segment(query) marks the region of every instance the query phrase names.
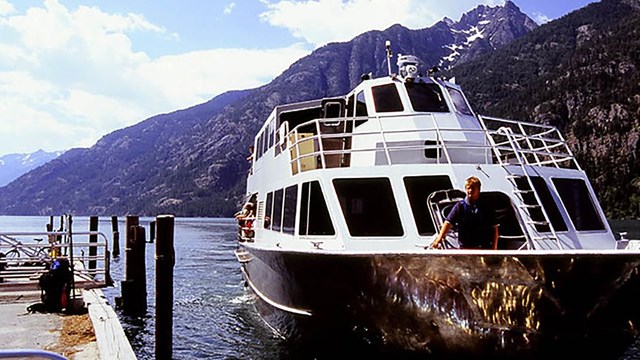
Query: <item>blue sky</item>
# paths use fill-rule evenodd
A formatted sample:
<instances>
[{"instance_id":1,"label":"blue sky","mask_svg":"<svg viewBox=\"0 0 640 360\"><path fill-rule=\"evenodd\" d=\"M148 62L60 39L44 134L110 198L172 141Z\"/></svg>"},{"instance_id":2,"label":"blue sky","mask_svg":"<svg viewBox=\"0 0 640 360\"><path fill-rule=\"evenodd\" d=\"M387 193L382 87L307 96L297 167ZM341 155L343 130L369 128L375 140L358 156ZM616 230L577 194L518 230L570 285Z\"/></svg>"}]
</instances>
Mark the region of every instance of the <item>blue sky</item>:
<instances>
[{"instance_id":1,"label":"blue sky","mask_svg":"<svg viewBox=\"0 0 640 360\"><path fill-rule=\"evenodd\" d=\"M462 14L481 4L493 6L504 5L504 0L296 0L0 0L0 156L11 153L29 153L41 149L48 151L91 146L101 137L112 131L134 124L156 114L169 112L201 103L227 90L244 89L266 84L298 59L329 42L346 41L368 30L382 30L396 23L415 29L428 27L444 17L459 20ZM550 21L593 2L588 0L515 0L516 5L538 23Z\"/></svg>"}]
</instances>

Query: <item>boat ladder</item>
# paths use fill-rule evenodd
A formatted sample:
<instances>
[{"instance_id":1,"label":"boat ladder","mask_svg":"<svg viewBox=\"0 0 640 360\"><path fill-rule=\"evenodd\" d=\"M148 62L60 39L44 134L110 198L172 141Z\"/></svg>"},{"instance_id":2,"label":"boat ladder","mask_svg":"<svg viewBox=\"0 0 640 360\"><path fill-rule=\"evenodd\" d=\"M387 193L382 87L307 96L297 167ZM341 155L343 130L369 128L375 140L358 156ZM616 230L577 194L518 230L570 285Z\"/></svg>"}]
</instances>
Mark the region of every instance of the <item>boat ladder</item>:
<instances>
[{"instance_id":1,"label":"boat ladder","mask_svg":"<svg viewBox=\"0 0 640 360\"><path fill-rule=\"evenodd\" d=\"M505 136L507 139L515 159L515 164L520 167L522 174L515 174L510 169L509 163L506 156L500 152L499 147L495 146L500 164L505 170L507 179L511 184L513 188L513 193L518 202L519 213L523 215L522 221L525 226L525 234L528 240L525 244L529 249L535 249L548 242L555 243L558 249L562 249L562 245L559 239L548 214L544 207L540 198L528 169L536 173L535 168L529 165L521 150L519 142L523 139L517 139L511 128L506 127L502 127L498 130L498 134ZM492 137L489 138L493 141Z\"/></svg>"}]
</instances>

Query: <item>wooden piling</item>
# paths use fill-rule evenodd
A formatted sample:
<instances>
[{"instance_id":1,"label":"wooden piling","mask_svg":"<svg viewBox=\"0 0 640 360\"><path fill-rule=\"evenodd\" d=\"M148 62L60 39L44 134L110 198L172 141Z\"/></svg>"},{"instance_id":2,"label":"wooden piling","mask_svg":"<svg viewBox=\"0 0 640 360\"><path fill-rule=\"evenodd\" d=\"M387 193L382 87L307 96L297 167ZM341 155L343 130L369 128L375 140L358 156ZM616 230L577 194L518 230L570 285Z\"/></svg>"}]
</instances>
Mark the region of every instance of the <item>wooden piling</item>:
<instances>
[{"instance_id":1,"label":"wooden piling","mask_svg":"<svg viewBox=\"0 0 640 360\"><path fill-rule=\"evenodd\" d=\"M91 234L89 237L89 254L90 259L88 262L88 270L95 270L97 262L94 258L97 256L97 246L98 236ZM98 232L98 216L91 216L89 219L89 232Z\"/></svg>"},{"instance_id":2,"label":"wooden piling","mask_svg":"<svg viewBox=\"0 0 640 360\"><path fill-rule=\"evenodd\" d=\"M73 233L72 229L73 219L71 214L67 215L68 225L67 240L68 238L68 249L69 263L71 274L70 279L71 277L71 288L70 293L73 300L76 296L75 291L75 280L74 271L75 267L74 263L73 242Z\"/></svg>"},{"instance_id":3,"label":"wooden piling","mask_svg":"<svg viewBox=\"0 0 640 360\"><path fill-rule=\"evenodd\" d=\"M175 263L174 240L174 217L171 215L161 215L156 218L156 227L157 239L155 260L156 274L156 299L155 322L156 326L155 349L155 355L156 359L172 359L173 302L173 268Z\"/></svg>"},{"instance_id":4,"label":"wooden piling","mask_svg":"<svg viewBox=\"0 0 640 360\"><path fill-rule=\"evenodd\" d=\"M112 253L113 257L119 257L120 253L119 238L118 224L118 220L117 216L112 216L111 218L113 245Z\"/></svg>"},{"instance_id":5,"label":"wooden piling","mask_svg":"<svg viewBox=\"0 0 640 360\"><path fill-rule=\"evenodd\" d=\"M147 304L146 277L145 252L145 228L138 226L139 222L137 216L127 216L126 221L126 227L125 268L125 280L121 282L122 296L122 305L123 311L127 314L137 316L146 314Z\"/></svg>"}]
</instances>

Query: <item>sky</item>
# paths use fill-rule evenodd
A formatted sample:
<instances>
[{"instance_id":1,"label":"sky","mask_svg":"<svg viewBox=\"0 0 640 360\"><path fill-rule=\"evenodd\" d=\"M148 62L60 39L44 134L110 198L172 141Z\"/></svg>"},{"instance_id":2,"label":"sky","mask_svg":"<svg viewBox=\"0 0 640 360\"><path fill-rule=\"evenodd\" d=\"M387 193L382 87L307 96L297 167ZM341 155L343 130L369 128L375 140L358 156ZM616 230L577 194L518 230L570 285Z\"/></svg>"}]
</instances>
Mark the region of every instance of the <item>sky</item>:
<instances>
[{"instance_id":1,"label":"sky","mask_svg":"<svg viewBox=\"0 0 640 360\"><path fill-rule=\"evenodd\" d=\"M413 30L430 27L445 16L457 21L462 14L481 4L496 6L505 4L502 0L193 0L0 0L0 157L7 154L66 150L76 147L90 147L103 136L115 130L135 124L157 114L170 112L202 103L226 91L252 88L268 83L297 60L329 42L347 41L368 30L384 30L397 22ZM591 0L514 0L515 4L539 24L553 20L595 1Z\"/></svg>"}]
</instances>

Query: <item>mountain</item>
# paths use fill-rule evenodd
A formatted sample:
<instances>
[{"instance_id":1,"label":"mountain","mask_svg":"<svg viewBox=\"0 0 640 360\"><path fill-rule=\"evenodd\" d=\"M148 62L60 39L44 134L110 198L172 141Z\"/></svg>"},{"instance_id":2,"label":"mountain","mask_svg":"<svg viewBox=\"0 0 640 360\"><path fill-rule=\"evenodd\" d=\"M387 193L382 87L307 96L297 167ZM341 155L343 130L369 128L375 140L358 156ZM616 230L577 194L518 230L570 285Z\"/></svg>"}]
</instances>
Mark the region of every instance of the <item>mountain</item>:
<instances>
[{"instance_id":1,"label":"mountain","mask_svg":"<svg viewBox=\"0 0 640 360\"><path fill-rule=\"evenodd\" d=\"M590 177L593 187L608 216L614 218L631 218L639 216L640 202L640 0L604 0L543 26L497 51L455 67L448 75L455 76L477 111L483 114L528 120L538 123L550 124L560 128L579 162Z\"/></svg>"},{"instance_id":2,"label":"mountain","mask_svg":"<svg viewBox=\"0 0 640 360\"><path fill-rule=\"evenodd\" d=\"M10 154L0 157L0 187L4 186L26 173L60 156L63 152L62 151L54 152L46 152L42 150L38 150L37 152L29 154Z\"/></svg>"},{"instance_id":3,"label":"mountain","mask_svg":"<svg viewBox=\"0 0 640 360\"><path fill-rule=\"evenodd\" d=\"M152 117L138 124L105 136L89 149L75 149L0 189L0 214L38 214L43 215L63 213L106 215L127 213L145 215L168 213L184 216L228 216L234 213L242 198L248 165L245 159L255 134L274 106L284 103L344 94L361 81L361 74L370 72L375 76L385 75L387 71L385 41L391 39L393 51L417 55L428 65L440 64L449 67L471 60L474 56L495 51L535 27L534 23L510 1L502 7L479 7L468 13L458 23L446 19L427 29L410 30L400 25L395 25L383 31L369 31L348 42L327 44L297 62L270 83L260 88L223 94L206 103L191 108ZM452 48L460 54L452 57Z\"/></svg>"},{"instance_id":4,"label":"mountain","mask_svg":"<svg viewBox=\"0 0 640 360\"><path fill-rule=\"evenodd\" d=\"M189 186L194 181L184 171L195 162L204 166L215 166L216 159L201 156L200 145L194 145L204 136L213 135L210 139L211 147L227 149L229 143L220 130L211 130L207 124L210 114L218 112L224 107L245 97L252 90L245 90L225 93L206 103L172 113L155 116L133 126L116 131L104 137L89 149L71 149L61 156L0 189L0 213L13 214L32 214L43 215L65 213L102 215L107 214L153 214L164 212L180 214L184 203L188 203L192 212L198 214L197 206L206 207L207 211L222 211L217 208L220 194L216 188L202 189L203 193L194 193ZM147 209L157 209L156 213Z\"/></svg>"},{"instance_id":5,"label":"mountain","mask_svg":"<svg viewBox=\"0 0 640 360\"><path fill-rule=\"evenodd\" d=\"M447 18L443 20L450 28L454 38L453 43L444 46L450 50L450 54L442 58L438 66L444 69L449 69L459 63L463 63L479 55L504 46L538 27L538 25L526 15L511 1L507 1L503 7L492 7L481 5L475 9L463 15L460 21L456 23Z\"/></svg>"}]
</instances>

